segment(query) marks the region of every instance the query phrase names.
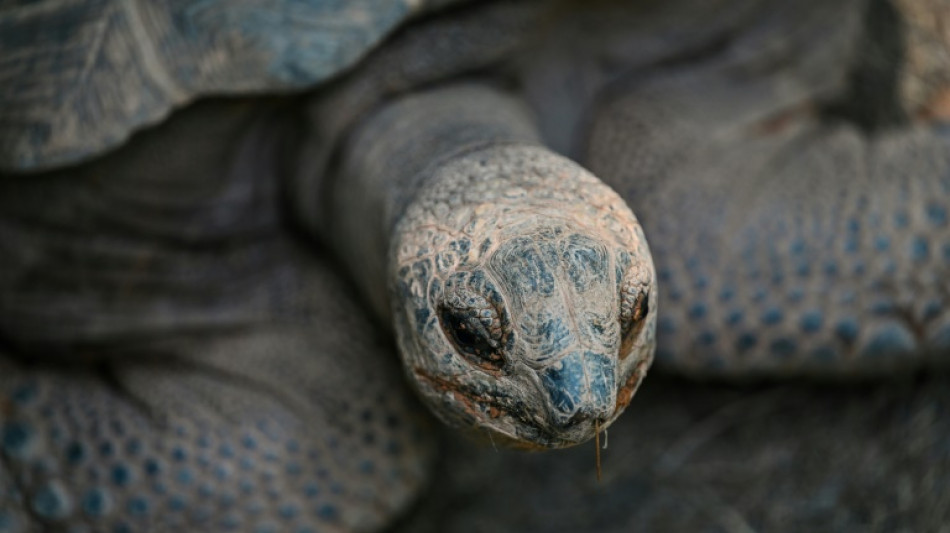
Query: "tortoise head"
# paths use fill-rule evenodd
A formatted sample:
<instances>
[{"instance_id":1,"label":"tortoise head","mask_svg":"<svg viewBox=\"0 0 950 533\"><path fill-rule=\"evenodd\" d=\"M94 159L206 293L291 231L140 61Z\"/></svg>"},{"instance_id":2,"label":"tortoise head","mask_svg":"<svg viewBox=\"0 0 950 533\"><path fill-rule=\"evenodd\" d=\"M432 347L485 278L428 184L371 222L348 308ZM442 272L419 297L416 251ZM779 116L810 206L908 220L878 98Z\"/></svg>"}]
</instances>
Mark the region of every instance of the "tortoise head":
<instances>
[{"instance_id":1,"label":"tortoise head","mask_svg":"<svg viewBox=\"0 0 950 533\"><path fill-rule=\"evenodd\" d=\"M397 340L409 378L438 416L449 423L519 447L563 447L583 442L611 423L623 411L648 368L653 353L657 294L652 260L638 222L618 194L577 165L542 148L515 146L494 146L462 155L436 166L396 226L391 254L392 274L390 285Z\"/></svg>"}]
</instances>

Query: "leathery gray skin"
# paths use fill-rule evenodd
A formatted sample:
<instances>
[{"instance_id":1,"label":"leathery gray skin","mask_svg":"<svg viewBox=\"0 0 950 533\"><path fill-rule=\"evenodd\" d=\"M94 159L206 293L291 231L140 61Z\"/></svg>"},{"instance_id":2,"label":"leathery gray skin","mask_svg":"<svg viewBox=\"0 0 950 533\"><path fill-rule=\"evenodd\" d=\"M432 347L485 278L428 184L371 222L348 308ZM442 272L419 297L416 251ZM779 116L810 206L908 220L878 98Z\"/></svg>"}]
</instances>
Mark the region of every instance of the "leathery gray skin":
<instances>
[{"instance_id":1,"label":"leathery gray skin","mask_svg":"<svg viewBox=\"0 0 950 533\"><path fill-rule=\"evenodd\" d=\"M430 475L434 450L432 422L407 388L392 350L319 249L303 243L282 220L277 160L286 137L270 111L231 101L200 104L94 163L35 176L4 176L0 181L0 309L5 343L0 348L0 532L304 531L378 531L408 506Z\"/></svg>"},{"instance_id":2,"label":"leathery gray skin","mask_svg":"<svg viewBox=\"0 0 950 533\"><path fill-rule=\"evenodd\" d=\"M363 123L347 143L345 160L327 212L336 225L325 235L335 241L379 314L392 321L406 374L432 410L447 423L517 447L563 447L586 441L613 422L627 406L653 358L657 292L653 264L644 236L632 212L615 192L578 165L539 146L527 111L514 99L486 86L460 85L415 94L395 101ZM362 217L340 216L344 210L367 214Z\"/></svg>"}]
</instances>

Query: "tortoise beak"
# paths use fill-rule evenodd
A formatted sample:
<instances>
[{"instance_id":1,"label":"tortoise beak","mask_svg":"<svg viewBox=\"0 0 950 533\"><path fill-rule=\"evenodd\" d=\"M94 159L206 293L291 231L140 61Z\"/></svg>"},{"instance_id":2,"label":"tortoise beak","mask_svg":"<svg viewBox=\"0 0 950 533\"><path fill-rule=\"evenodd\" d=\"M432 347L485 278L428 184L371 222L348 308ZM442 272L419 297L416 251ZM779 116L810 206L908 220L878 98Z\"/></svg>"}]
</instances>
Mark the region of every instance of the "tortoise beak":
<instances>
[{"instance_id":1,"label":"tortoise beak","mask_svg":"<svg viewBox=\"0 0 950 533\"><path fill-rule=\"evenodd\" d=\"M538 372L547 397L552 427L570 434L585 430L586 422L593 426L594 420L608 420L612 417L616 404L616 360L604 354L588 351L574 351ZM585 438L594 434L592 430Z\"/></svg>"}]
</instances>

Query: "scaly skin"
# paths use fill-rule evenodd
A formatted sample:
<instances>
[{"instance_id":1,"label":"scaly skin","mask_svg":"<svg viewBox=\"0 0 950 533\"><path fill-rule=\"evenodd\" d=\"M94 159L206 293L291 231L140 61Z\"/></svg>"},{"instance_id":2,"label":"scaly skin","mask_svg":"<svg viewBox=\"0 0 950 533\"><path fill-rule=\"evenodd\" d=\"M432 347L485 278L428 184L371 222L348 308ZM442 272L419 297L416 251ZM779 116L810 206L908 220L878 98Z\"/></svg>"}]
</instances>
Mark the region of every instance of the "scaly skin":
<instances>
[{"instance_id":1,"label":"scaly skin","mask_svg":"<svg viewBox=\"0 0 950 533\"><path fill-rule=\"evenodd\" d=\"M5 341L0 358L0 531L7 533L74 531L375 531L405 509L428 476L433 452L432 425L402 380L397 358L319 250L295 237L282 217L277 171L284 123L272 107L228 102L195 107L97 163L41 175L8 177L0 182L0 248L0 313ZM176 150L186 144L198 152Z\"/></svg>"},{"instance_id":2,"label":"scaly skin","mask_svg":"<svg viewBox=\"0 0 950 533\"><path fill-rule=\"evenodd\" d=\"M489 430L522 447L560 447L585 442L620 416L652 361L657 293L652 263L640 226L616 194L579 167L540 148L513 145L472 151L440 166L395 228L389 260L395 276L390 280L398 345L413 382L441 418L470 431ZM498 342L496 359L486 363L467 356L451 342L452 317L489 311L485 324L498 330L489 337Z\"/></svg>"},{"instance_id":3,"label":"scaly skin","mask_svg":"<svg viewBox=\"0 0 950 533\"><path fill-rule=\"evenodd\" d=\"M750 379L760 377L885 375L895 371L946 364L950 344L950 143L938 124L916 122L902 111L897 89L900 60L886 45L898 39L901 21L877 1L858 11L852 2L798 3L787 12L763 12L761 17L783 16L766 36L751 30L734 31L725 45L692 63L634 70L602 88L589 112L579 160L623 195L640 217L654 249L661 289L657 363L681 373ZM766 65L784 65L767 75L753 74ZM814 33L834 35L833 41L812 42Z\"/></svg>"},{"instance_id":4,"label":"scaly skin","mask_svg":"<svg viewBox=\"0 0 950 533\"><path fill-rule=\"evenodd\" d=\"M654 319L667 368L703 375L851 374L911 367L945 356L947 344L947 141L928 125L910 127L896 105L871 106L854 92L865 2L672 2L655 18L648 2L584 25L571 18L501 18L498 26L476 16L455 27L449 19L383 46L358 73L316 97L316 136L304 148L322 154L314 159L341 173L301 181L280 172L269 132L217 114L183 129L193 137L140 138L130 149L79 168L3 184L3 333L21 356L0 361L0 529L375 529L392 520L420 486L430 451L410 403L381 344L363 340L374 326L360 317L328 267L302 254L281 218L276 183L289 186L279 192L327 206L310 212L380 317L395 321L409 376L441 417L515 444L552 447L586 439L621 411L642 377L653 341ZM449 105L433 113L436 92L390 100L422 86L497 66L507 82L525 90L543 125L539 135L520 103L491 93L479 106L474 92L446 99ZM578 167L533 145L543 142L575 156L611 183L656 234L660 274L655 277L637 224L614 195ZM524 50L518 36L527 26L561 44ZM691 38L655 46L661 26ZM54 368L50 354L66 355L77 367ZM526 194L515 206L506 204L513 182ZM657 318L656 281L669 287ZM701 3L711 16L682 17ZM572 317L564 335L552 318ZM406 129L384 127L387 116Z\"/></svg>"}]
</instances>

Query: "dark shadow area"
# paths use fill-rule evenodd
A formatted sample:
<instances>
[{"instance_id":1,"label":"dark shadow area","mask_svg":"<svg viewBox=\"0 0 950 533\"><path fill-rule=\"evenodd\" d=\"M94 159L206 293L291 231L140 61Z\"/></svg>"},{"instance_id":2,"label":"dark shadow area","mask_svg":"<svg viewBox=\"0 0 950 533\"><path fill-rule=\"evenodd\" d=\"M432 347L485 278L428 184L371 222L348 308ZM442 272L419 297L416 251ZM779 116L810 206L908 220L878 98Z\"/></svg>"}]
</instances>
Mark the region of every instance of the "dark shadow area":
<instances>
[{"instance_id":1,"label":"dark shadow area","mask_svg":"<svg viewBox=\"0 0 950 533\"><path fill-rule=\"evenodd\" d=\"M448 437L438 473L414 514L392 532L595 532L658 531L892 531L899 526L916 531L933 531L950 521L950 494L943 481L950 472L950 449L946 437L950 428L950 375L918 375L885 384L846 385L795 383L776 387L703 384L651 374L625 414L609 429L603 454L603 481L596 481L594 442L569 450L538 454L518 453Z\"/></svg>"},{"instance_id":2,"label":"dark shadow area","mask_svg":"<svg viewBox=\"0 0 950 533\"><path fill-rule=\"evenodd\" d=\"M866 8L863 37L857 47L856 60L849 75L847 91L835 101L826 105L822 111L828 120L842 120L855 124L863 131L869 134L906 125L908 118L900 106L898 80L906 52L905 33L902 19L890 0L871 0Z\"/></svg>"}]
</instances>

